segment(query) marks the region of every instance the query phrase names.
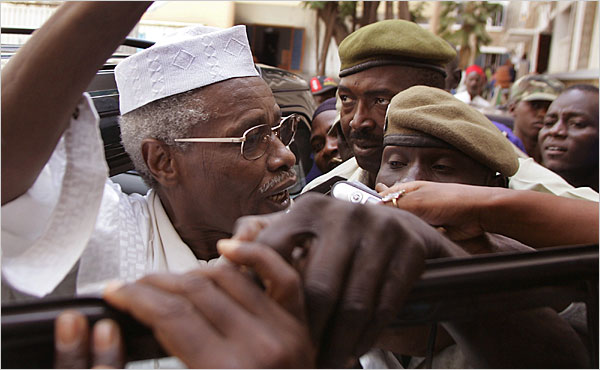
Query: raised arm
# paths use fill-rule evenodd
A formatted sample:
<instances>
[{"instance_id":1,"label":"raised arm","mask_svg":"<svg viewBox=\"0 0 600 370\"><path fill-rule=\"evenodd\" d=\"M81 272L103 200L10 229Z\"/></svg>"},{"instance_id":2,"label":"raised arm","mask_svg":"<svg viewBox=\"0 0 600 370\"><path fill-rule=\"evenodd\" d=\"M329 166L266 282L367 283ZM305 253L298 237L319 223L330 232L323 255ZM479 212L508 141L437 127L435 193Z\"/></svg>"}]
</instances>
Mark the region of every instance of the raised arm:
<instances>
[{"instance_id":1,"label":"raised arm","mask_svg":"<svg viewBox=\"0 0 600 370\"><path fill-rule=\"evenodd\" d=\"M69 120L81 96L97 71L138 21L151 2L65 2L56 12L11 59L2 71L1 93L2 97L2 205L22 195L32 185L50 156L61 136L68 126Z\"/></svg>"},{"instance_id":2,"label":"raised arm","mask_svg":"<svg viewBox=\"0 0 600 370\"><path fill-rule=\"evenodd\" d=\"M571 199L532 191L506 189L495 187L484 187L416 181L411 183L397 184L390 188L380 184L376 187L383 196L404 191L395 203L397 207L414 213L434 226L443 226L452 240L468 239L485 231L504 235L536 248L553 246L598 243L598 202ZM394 202L389 201L387 205L394 206Z\"/></svg>"}]
</instances>

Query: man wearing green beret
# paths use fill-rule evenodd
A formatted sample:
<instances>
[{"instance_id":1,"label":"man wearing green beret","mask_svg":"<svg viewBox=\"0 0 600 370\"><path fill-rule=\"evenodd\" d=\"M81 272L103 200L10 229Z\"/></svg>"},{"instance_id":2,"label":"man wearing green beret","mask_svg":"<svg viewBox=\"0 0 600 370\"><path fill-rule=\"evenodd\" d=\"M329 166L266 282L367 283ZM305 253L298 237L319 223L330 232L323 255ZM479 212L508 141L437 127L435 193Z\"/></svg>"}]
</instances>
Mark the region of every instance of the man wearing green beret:
<instances>
[{"instance_id":1,"label":"man wearing green beret","mask_svg":"<svg viewBox=\"0 0 600 370\"><path fill-rule=\"evenodd\" d=\"M418 180L426 181L496 187L506 187L508 177L515 174L519 165L516 154L510 143L488 118L443 90L424 86L415 86L401 92L392 99L386 116L383 141L383 157L376 181L380 191L387 191L387 185L395 192L384 198L386 205L397 206L407 190L403 189L404 183ZM515 358L523 356L521 364L536 357L563 356L569 352L568 345L577 343L583 350L583 344L572 329L565 325L566 321L553 309L547 307L521 311L512 315L520 324L505 323L503 331L488 335L495 330L488 331L484 328L492 328L503 320L502 315L478 319L464 325L478 329L464 331L459 339L454 338L458 346L447 347L433 357L433 368L463 368L471 366L462 353L467 353L470 340L484 347L489 346L501 354L512 350L507 347L501 348L496 343L510 343L514 345L526 332L531 343L516 347L519 351L509 352ZM461 237L456 243L470 254L478 254L513 251L524 251L532 249L517 241L498 234L484 232L478 235ZM409 366L419 368L423 359L419 357L412 359ZM546 344L558 345L553 353L548 353ZM445 323L441 326L453 335L453 327ZM571 342L563 341L568 336Z\"/></svg>"},{"instance_id":2,"label":"man wearing green beret","mask_svg":"<svg viewBox=\"0 0 600 370\"><path fill-rule=\"evenodd\" d=\"M414 86L396 95L390 103L385 123L383 143L384 147L381 165L376 182L392 187L396 182L423 181L458 183L482 186L497 186L506 187L508 177L516 173L519 165L517 156L511 144L484 114L468 106L444 90L424 86Z\"/></svg>"},{"instance_id":3,"label":"man wearing green beret","mask_svg":"<svg viewBox=\"0 0 600 370\"><path fill-rule=\"evenodd\" d=\"M307 185L303 191L309 191L319 185L337 176L353 181L359 181L371 187L375 186L375 178L381 161L384 117L389 103L394 95L412 86L423 85L443 89L445 85L445 66L455 58L456 52L442 39L414 23L402 20L385 20L365 26L349 35L339 46L341 65L338 95L341 104L340 115L341 131L355 156L328 173L317 178ZM536 163L533 159L520 159L518 171L509 179L509 187L515 189L526 189L552 193L557 195L598 201L598 193L589 188L574 188L560 177Z\"/></svg>"}]
</instances>

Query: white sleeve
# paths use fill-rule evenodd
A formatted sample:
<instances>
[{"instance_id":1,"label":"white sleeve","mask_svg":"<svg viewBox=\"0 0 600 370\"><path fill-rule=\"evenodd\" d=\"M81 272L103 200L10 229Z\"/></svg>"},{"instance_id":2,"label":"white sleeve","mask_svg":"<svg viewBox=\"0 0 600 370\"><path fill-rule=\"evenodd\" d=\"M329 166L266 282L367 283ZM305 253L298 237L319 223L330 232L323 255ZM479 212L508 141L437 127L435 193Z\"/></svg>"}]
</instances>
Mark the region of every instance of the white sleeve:
<instances>
[{"instance_id":1,"label":"white sleeve","mask_svg":"<svg viewBox=\"0 0 600 370\"><path fill-rule=\"evenodd\" d=\"M80 257L93 231L108 172L98 125L98 115L89 96L85 93L78 105L79 116L73 118L51 157L31 188L20 197L2 206L2 277L14 288L25 293L40 297L50 293L64 278Z\"/></svg>"},{"instance_id":2,"label":"white sleeve","mask_svg":"<svg viewBox=\"0 0 600 370\"><path fill-rule=\"evenodd\" d=\"M568 198L581 199L598 202L599 200L599 194L589 187L585 187L575 188L557 174L544 167L536 162L531 158L523 159L519 157L519 168L516 174L509 179L509 188L519 190L530 190L548 193Z\"/></svg>"}]
</instances>

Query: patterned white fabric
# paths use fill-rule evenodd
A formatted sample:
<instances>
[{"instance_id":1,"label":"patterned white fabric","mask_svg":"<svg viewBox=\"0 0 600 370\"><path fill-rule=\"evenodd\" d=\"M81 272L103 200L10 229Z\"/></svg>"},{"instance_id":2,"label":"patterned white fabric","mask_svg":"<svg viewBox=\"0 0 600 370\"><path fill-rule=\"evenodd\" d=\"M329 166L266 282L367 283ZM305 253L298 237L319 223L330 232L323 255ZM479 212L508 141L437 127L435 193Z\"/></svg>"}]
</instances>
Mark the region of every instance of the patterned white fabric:
<instances>
[{"instance_id":1,"label":"patterned white fabric","mask_svg":"<svg viewBox=\"0 0 600 370\"><path fill-rule=\"evenodd\" d=\"M98 117L90 99L87 95L79 105L79 117L71 120L70 126L34 185L25 194L2 207L2 277L17 291L38 297L51 293L79 261L76 285L76 294L99 294L109 280L133 281L152 271L168 271L180 273L208 263L197 260L187 245L182 241L168 218L156 193L150 191L145 197L138 194L125 195L118 186L108 179L102 144L98 128Z\"/></svg>"},{"instance_id":2,"label":"patterned white fabric","mask_svg":"<svg viewBox=\"0 0 600 370\"><path fill-rule=\"evenodd\" d=\"M137 53L120 62L115 69L115 77L120 96L120 112L124 114L153 101L166 97L235 77L258 76L244 26L240 25L225 29L205 26L197 26L184 28L165 38L146 50Z\"/></svg>"}]
</instances>

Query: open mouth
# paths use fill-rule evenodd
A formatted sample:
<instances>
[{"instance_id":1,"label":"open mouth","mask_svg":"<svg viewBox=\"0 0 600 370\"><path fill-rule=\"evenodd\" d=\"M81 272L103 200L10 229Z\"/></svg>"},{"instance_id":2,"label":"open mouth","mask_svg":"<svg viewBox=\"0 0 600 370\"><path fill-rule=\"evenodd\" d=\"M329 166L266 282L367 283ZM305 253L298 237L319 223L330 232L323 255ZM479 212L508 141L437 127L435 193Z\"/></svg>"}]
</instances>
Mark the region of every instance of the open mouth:
<instances>
[{"instance_id":1,"label":"open mouth","mask_svg":"<svg viewBox=\"0 0 600 370\"><path fill-rule=\"evenodd\" d=\"M288 190L284 190L284 191L274 194L268 197L268 199L279 203L284 202L288 197L289 199L289 192Z\"/></svg>"},{"instance_id":2,"label":"open mouth","mask_svg":"<svg viewBox=\"0 0 600 370\"><path fill-rule=\"evenodd\" d=\"M290 199L289 192L286 188L286 190L280 192L269 196L266 198L270 201L279 205L283 208L287 208L290 203Z\"/></svg>"},{"instance_id":3,"label":"open mouth","mask_svg":"<svg viewBox=\"0 0 600 370\"><path fill-rule=\"evenodd\" d=\"M549 145L544 147L544 150L547 154L552 155L559 155L567 152L567 149L564 147Z\"/></svg>"},{"instance_id":4,"label":"open mouth","mask_svg":"<svg viewBox=\"0 0 600 370\"><path fill-rule=\"evenodd\" d=\"M266 199L272 204L276 205L276 208L283 209L287 208L290 204L290 200L289 189L295 185L296 181L296 176L289 177L278 185L275 190L274 188L270 195L266 196Z\"/></svg>"},{"instance_id":5,"label":"open mouth","mask_svg":"<svg viewBox=\"0 0 600 370\"><path fill-rule=\"evenodd\" d=\"M546 146L546 148L545 149L549 151L556 151L565 152L567 151L566 148L557 146Z\"/></svg>"}]
</instances>

